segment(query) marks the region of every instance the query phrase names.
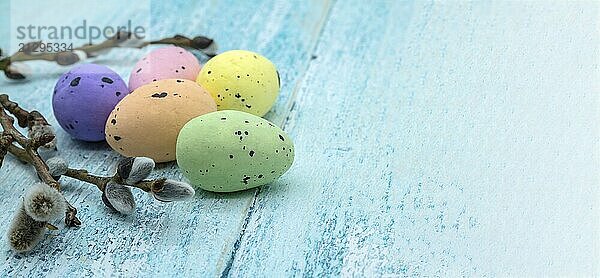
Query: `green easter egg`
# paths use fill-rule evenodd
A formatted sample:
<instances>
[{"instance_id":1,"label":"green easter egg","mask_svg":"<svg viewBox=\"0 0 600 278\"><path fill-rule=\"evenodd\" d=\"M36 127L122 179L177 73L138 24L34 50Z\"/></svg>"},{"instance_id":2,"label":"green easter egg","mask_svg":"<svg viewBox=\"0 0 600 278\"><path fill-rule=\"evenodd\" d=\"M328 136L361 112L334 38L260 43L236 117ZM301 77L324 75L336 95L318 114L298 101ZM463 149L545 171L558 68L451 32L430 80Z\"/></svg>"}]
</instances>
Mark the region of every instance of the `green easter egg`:
<instances>
[{"instance_id":1,"label":"green easter egg","mask_svg":"<svg viewBox=\"0 0 600 278\"><path fill-rule=\"evenodd\" d=\"M210 191L221 192L230 192L248 189L270 183L276 180L290 168L294 159L294 148L292 140L283 130L266 120L248 113L231 110L225 110L206 114L190 120L181 130L177 139L176 152L177 162L183 173L195 187Z\"/></svg>"}]
</instances>

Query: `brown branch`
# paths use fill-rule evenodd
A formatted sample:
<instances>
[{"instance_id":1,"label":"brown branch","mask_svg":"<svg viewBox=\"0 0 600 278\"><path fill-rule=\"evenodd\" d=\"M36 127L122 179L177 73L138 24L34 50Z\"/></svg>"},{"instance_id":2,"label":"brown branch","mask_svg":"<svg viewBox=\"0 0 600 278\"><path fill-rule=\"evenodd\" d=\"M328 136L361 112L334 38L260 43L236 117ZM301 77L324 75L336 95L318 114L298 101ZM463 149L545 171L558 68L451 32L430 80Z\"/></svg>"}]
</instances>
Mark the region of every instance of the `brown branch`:
<instances>
[{"instance_id":1,"label":"brown branch","mask_svg":"<svg viewBox=\"0 0 600 278\"><path fill-rule=\"evenodd\" d=\"M23 128L27 127L31 128L34 126L50 125L43 115L39 112L35 110L30 112L20 107L17 103L12 101L7 94L0 94L0 105L6 109L10 113L16 117L19 125L19 126Z\"/></svg>"},{"instance_id":2,"label":"brown branch","mask_svg":"<svg viewBox=\"0 0 600 278\"><path fill-rule=\"evenodd\" d=\"M82 181L96 185L102 192L105 186L112 178L110 177L101 177L89 174L87 170L77 169L73 169L69 168L64 175ZM31 163L32 161L30 154L24 149L14 145L12 145L7 148L8 152L23 162L27 163Z\"/></svg>"},{"instance_id":3,"label":"brown branch","mask_svg":"<svg viewBox=\"0 0 600 278\"><path fill-rule=\"evenodd\" d=\"M143 47L149 44L169 44L185 48L198 50L210 58L216 56L216 43L212 39L202 36L198 36L191 39L181 35L176 35L171 38L167 38L149 42L142 46Z\"/></svg>"},{"instance_id":4,"label":"brown branch","mask_svg":"<svg viewBox=\"0 0 600 278\"><path fill-rule=\"evenodd\" d=\"M14 138L14 140L22 146L25 147L29 145L28 139L21 134L14 126L14 119L5 112L4 108L0 107L0 124L3 128L3 133L8 134Z\"/></svg>"},{"instance_id":5,"label":"brown branch","mask_svg":"<svg viewBox=\"0 0 600 278\"><path fill-rule=\"evenodd\" d=\"M69 203L67 201L67 211L65 214L65 224L69 227L79 227L81 224L81 222L76 215L77 215L77 209Z\"/></svg>"},{"instance_id":6,"label":"brown branch","mask_svg":"<svg viewBox=\"0 0 600 278\"><path fill-rule=\"evenodd\" d=\"M31 163L31 159L25 150L19 147L12 144L7 147L8 152L24 163Z\"/></svg>"},{"instance_id":7,"label":"brown branch","mask_svg":"<svg viewBox=\"0 0 600 278\"><path fill-rule=\"evenodd\" d=\"M28 122L29 112L23 109L16 103L10 100L8 95L6 94L0 94L0 105L4 107L7 111L14 115L17 120L20 127L24 128L28 126Z\"/></svg>"},{"instance_id":8,"label":"brown branch","mask_svg":"<svg viewBox=\"0 0 600 278\"><path fill-rule=\"evenodd\" d=\"M60 184L54 180L48 171L48 167L36 151L38 147L47 143L54 139L54 136L46 137L40 137L40 140L29 140L14 127L14 119L8 115L3 108L0 108L0 123L4 130L3 133L8 134L14 138L24 149L30 158L30 162L34 167L38 173L38 175L43 182L60 191Z\"/></svg>"},{"instance_id":9,"label":"brown branch","mask_svg":"<svg viewBox=\"0 0 600 278\"><path fill-rule=\"evenodd\" d=\"M87 170L81 169L75 169L69 168L64 175L68 177L72 178L92 184L96 185L97 188L102 192L103 192L107 183L113 180L120 184L140 189L146 192L150 192L152 188L156 188L163 185L166 178L161 178L153 180L144 180L137 183L133 185L129 185L123 182L123 180L116 174L112 177L97 176L89 173Z\"/></svg>"},{"instance_id":10,"label":"brown branch","mask_svg":"<svg viewBox=\"0 0 600 278\"><path fill-rule=\"evenodd\" d=\"M17 147L12 144L6 148L12 154L14 150L18 158L24 158L25 161L32 164L36 170L39 178L45 183L60 192L61 190L60 185L49 173L47 165L37 152L37 148L48 143L54 139L54 134L48 134L30 139L27 138L14 127L14 119L6 113L3 107L0 107L0 124L4 130L2 134L9 134L23 149ZM76 215L77 211L72 205L67 202L69 209L65 215L65 224L70 227L79 226L81 223ZM25 154L28 158L25 159Z\"/></svg>"},{"instance_id":11,"label":"brown branch","mask_svg":"<svg viewBox=\"0 0 600 278\"><path fill-rule=\"evenodd\" d=\"M8 133L3 131L0 135L0 167L2 166L3 162L3 160L8 151L9 146L11 146L13 141L14 141L13 137Z\"/></svg>"},{"instance_id":12,"label":"brown branch","mask_svg":"<svg viewBox=\"0 0 600 278\"><path fill-rule=\"evenodd\" d=\"M110 177L101 177L90 174L89 174L87 170L79 169L73 169L69 168L64 175L68 177L96 185L101 192L103 192L106 185L112 178Z\"/></svg>"},{"instance_id":13,"label":"brown branch","mask_svg":"<svg viewBox=\"0 0 600 278\"><path fill-rule=\"evenodd\" d=\"M38 147L34 146L34 150L41 146L48 148L56 148L54 141L55 135L53 130L48 122L41 113L35 110L30 112L20 107L17 103L10 100L8 94L0 94L0 107L3 107L17 118L18 123L20 127L27 127L29 132L28 131L29 140L40 144Z\"/></svg>"},{"instance_id":14,"label":"brown branch","mask_svg":"<svg viewBox=\"0 0 600 278\"><path fill-rule=\"evenodd\" d=\"M91 175L87 170L82 169L78 169L68 168L64 175L65 176L95 185L103 193L106 184L114 179L117 183L140 189L146 192L150 192L153 188L156 189L160 188L165 182L166 178L162 178L151 180L144 180L134 185L128 185L116 174L112 177ZM23 149L13 145L8 147L8 152L23 162L30 163L31 159L30 155Z\"/></svg>"},{"instance_id":15,"label":"brown branch","mask_svg":"<svg viewBox=\"0 0 600 278\"><path fill-rule=\"evenodd\" d=\"M36 128L46 126L49 124L40 112L34 111L29 112L19 107L17 103L11 101L7 95L3 94L0 97L0 124L3 130L0 134L0 167L3 157L9 152L23 162L32 164L36 170L39 178L45 183L60 192L61 188L60 185L50 172L48 166L38 153L38 148L45 145L54 140L55 136L50 128L42 129ZM132 185L127 184L125 180L117 173L111 177L98 176L90 174L87 170L79 169L72 169L67 167L65 172L55 175L62 175L82 181L93 184L103 193L103 200L105 200L105 192L106 186L109 182L113 181L119 184L137 188L150 193L158 200L163 201L172 201L173 199L182 198L180 189L174 188L174 183L168 183L167 178L160 178L152 180L143 180ZM77 217L77 209L66 201L68 206L65 215L65 224L70 227L75 227L81 225L81 221ZM14 118L7 113L5 109L15 115L22 123L23 127L29 127L28 137L24 136L14 125ZM163 192L167 188L173 191L171 198ZM109 204L105 201L106 206L113 207ZM33 126L37 129L32 130ZM190 191L193 196L193 190ZM15 142L19 145L12 144Z\"/></svg>"},{"instance_id":16,"label":"brown branch","mask_svg":"<svg viewBox=\"0 0 600 278\"><path fill-rule=\"evenodd\" d=\"M114 36L98 44L87 44L68 51L50 52L44 52L36 53L42 42L40 41L27 43L21 51L15 53L9 57L0 58L0 68L9 79L23 79L26 77L14 69L10 67L13 62L21 62L39 60L54 62L60 65L72 65L80 60L79 56L72 51L81 51L87 56L86 58L98 56L101 51L113 48L141 48L153 44L168 44L196 50L211 58L216 55L216 44L212 39L202 36L198 36L191 39L181 35L175 35L175 36L153 41L141 41L137 42L133 41L131 32L119 32ZM127 44L132 42L137 43L132 45Z\"/></svg>"},{"instance_id":17,"label":"brown branch","mask_svg":"<svg viewBox=\"0 0 600 278\"><path fill-rule=\"evenodd\" d=\"M50 125L43 115L41 113L35 110L34 110L30 112L29 113L27 119L27 127L31 128L34 126Z\"/></svg>"}]
</instances>

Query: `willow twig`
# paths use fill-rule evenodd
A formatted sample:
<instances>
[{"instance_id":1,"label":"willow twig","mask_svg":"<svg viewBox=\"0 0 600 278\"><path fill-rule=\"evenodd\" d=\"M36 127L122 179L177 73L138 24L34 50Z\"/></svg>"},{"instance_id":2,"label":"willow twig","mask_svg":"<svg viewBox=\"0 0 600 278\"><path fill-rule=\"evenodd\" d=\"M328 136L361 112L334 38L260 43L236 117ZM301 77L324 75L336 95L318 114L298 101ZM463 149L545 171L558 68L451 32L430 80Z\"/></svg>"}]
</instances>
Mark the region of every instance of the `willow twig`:
<instances>
[{"instance_id":1,"label":"willow twig","mask_svg":"<svg viewBox=\"0 0 600 278\"><path fill-rule=\"evenodd\" d=\"M13 115L14 115L17 120L19 126L23 128L27 127L28 121L29 112L21 108L17 103L10 100L8 95L6 94L0 94L0 105L4 107L7 111Z\"/></svg>"},{"instance_id":2,"label":"willow twig","mask_svg":"<svg viewBox=\"0 0 600 278\"><path fill-rule=\"evenodd\" d=\"M61 188L59 183L51 176L48 170L48 167L37 151L39 147L52 141L54 138L54 134L47 134L33 138L27 138L19 131L14 126L14 119L6 113L4 107L0 105L0 124L3 129L3 135L10 135L18 144L22 146L22 149L15 146L12 143L6 146L6 151L13 153L14 150L18 158L27 157L26 161L34 166L39 178L45 183L60 192ZM79 226L81 223L76 214L76 210L72 205L67 202L69 209L65 215L65 224L70 227Z\"/></svg>"},{"instance_id":3,"label":"willow twig","mask_svg":"<svg viewBox=\"0 0 600 278\"><path fill-rule=\"evenodd\" d=\"M112 180L116 181L117 183L136 188L140 189L146 192L151 192L152 188L156 188L164 183L166 179L162 178L151 180L144 180L132 185L127 184L122 181L120 177L116 173L114 177L98 176L91 174L86 170L80 169L75 169L69 168L64 175L75 179L96 185L98 189L102 192L104 191L106 184Z\"/></svg>"},{"instance_id":4,"label":"willow twig","mask_svg":"<svg viewBox=\"0 0 600 278\"><path fill-rule=\"evenodd\" d=\"M164 178L160 178L152 180L144 180L132 185L125 184L121 178L121 177L116 174L112 177L106 176L99 176L89 173L87 170L81 169L68 168L64 174L65 176L95 185L103 193L106 184L112 180L116 181L117 183L140 189L146 192L151 192L153 188L160 188L166 179ZM17 146L12 145L8 147L7 151L23 162L31 163L31 156L23 149Z\"/></svg>"},{"instance_id":5,"label":"willow twig","mask_svg":"<svg viewBox=\"0 0 600 278\"><path fill-rule=\"evenodd\" d=\"M4 130L4 133L11 135L22 147L23 145L25 151L31 159L31 163L35 168L40 178L43 182L60 191L60 184L54 180L48 171L48 167L37 152L37 148L53 140L55 135L50 135L43 137L39 137L39 140L29 140L14 127L14 119L8 115L3 108L0 108L0 122Z\"/></svg>"},{"instance_id":6,"label":"willow twig","mask_svg":"<svg viewBox=\"0 0 600 278\"><path fill-rule=\"evenodd\" d=\"M77 53L83 53L86 58L98 56L103 51L115 48L141 48L155 44L168 44L199 51L210 58L216 56L216 43L212 39L202 36L197 36L191 39L181 35L177 35L170 37L152 41L142 41L133 39L131 33L123 31L116 34L112 37L98 44L88 44L66 51L36 53L37 49L41 47L41 41L26 43L22 50L8 57L0 57L0 68L9 79L25 79L25 76L10 65L15 62L23 62L37 60L55 62L59 65L71 65L81 60Z\"/></svg>"},{"instance_id":7,"label":"willow twig","mask_svg":"<svg viewBox=\"0 0 600 278\"><path fill-rule=\"evenodd\" d=\"M14 139L9 133L3 131L0 135L0 167L2 166L3 162L3 160L8 151L8 147L11 146Z\"/></svg>"},{"instance_id":8,"label":"willow twig","mask_svg":"<svg viewBox=\"0 0 600 278\"><path fill-rule=\"evenodd\" d=\"M131 191L131 187L137 188L149 193L158 201L167 202L186 200L194 196L195 192L191 185L184 182L162 178L150 180L145 180L151 173L155 166L155 162L151 159L146 157L130 157L122 158L117 164L116 173L112 176L99 176L91 174L86 170L69 168L67 163L63 158L55 157L44 161L38 153L38 148L45 147L55 139L55 134L45 118L35 110L30 112L19 107L17 103L11 101L7 95L0 95L0 125L2 129L0 135L0 167L3 158L8 152L23 162L33 165L40 180L48 186L36 184L25 196L21 205L21 209L17 211L9 228L8 236L9 244L14 251L25 252L31 250L42 238L44 229L58 229L53 225L49 223L50 218L55 219L65 212L65 225L72 228L82 225L77 216L77 209L66 200L61 192L61 187L58 181L62 175L95 185L102 193L102 200L106 206L119 213L128 215L135 211L135 199ZM21 126L30 129L26 137L15 126L15 120L7 111L13 114L20 122Z\"/></svg>"}]
</instances>

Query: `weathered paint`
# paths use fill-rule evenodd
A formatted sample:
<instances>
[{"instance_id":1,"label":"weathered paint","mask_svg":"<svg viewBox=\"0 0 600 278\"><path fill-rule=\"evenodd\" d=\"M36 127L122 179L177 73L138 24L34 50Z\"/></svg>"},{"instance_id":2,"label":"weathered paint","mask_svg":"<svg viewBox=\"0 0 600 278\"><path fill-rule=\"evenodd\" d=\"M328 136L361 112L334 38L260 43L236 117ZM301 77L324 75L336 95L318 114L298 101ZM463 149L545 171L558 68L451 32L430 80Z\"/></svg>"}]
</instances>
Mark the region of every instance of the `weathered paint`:
<instances>
[{"instance_id":1,"label":"weathered paint","mask_svg":"<svg viewBox=\"0 0 600 278\"><path fill-rule=\"evenodd\" d=\"M205 1L189 4L152 3L152 33L162 35L203 33L214 37L223 49L249 49L262 53L280 68L283 94L267 118L283 126L296 143L296 162L282 180L261 189L232 194L199 193L194 202L163 205L139 194L137 215L125 218L110 214L102 205L96 189L72 180L64 180L68 198L79 208L84 227L52 233L39 249L26 256L12 254L1 240L4 264L0 269L2 276L21 274L147 276L352 276L438 275L443 276L535 276L558 275L591 276L599 274L599 124L599 11L598 2L529 2L445 3L355 0L334 2L274 1ZM39 63L34 68L50 70L21 85L2 81L2 89L26 107L35 107L50 116L50 89L58 73L57 66ZM87 166L94 172L104 172L118 157L104 144L87 144L73 141L59 130L59 151L77 166ZM33 171L9 157L0 172L0 194L5 200L0 220L7 224L17 205L13 199L35 180ZM142 52L127 49L101 57L102 61L125 60L113 67L124 76ZM132 9L123 9L123 14L109 15L107 22L139 17ZM182 178L174 164L161 166L159 174Z\"/></svg>"}]
</instances>

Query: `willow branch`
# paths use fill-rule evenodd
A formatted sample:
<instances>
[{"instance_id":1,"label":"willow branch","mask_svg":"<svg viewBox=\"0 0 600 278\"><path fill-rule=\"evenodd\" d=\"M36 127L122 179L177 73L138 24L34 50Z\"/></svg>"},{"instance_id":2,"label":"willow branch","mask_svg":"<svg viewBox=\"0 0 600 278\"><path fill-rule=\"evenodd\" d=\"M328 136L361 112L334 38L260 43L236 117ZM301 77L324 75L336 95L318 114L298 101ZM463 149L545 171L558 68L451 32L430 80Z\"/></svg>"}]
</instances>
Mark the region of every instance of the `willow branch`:
<instances>
[{"instance_id":1,"label":"willow branch","mask_svg":"<svg viewBox=\"0 0 600 278\"><path fill-rule=\"evenodd\" d=\"M118 175L112 176L113 177L105 176L98 176L90 173L84 169L78 169L68 168L64 175L65 176L81 181L95 185L103 193L106 184L112 180L124 185L140 189L146 192L150 192L153 188L157 188L163 184L166 179L162 178L151 180L144 180L132 185L125 184ZM12 145L8 147L8 152L23 162L30 163L31 159L30 155L23 149L17 146Z\"/></svg>"},{"instance_id":2,"label":"willow branch","mask_svg":"<svg viewBox=\"0 0 600 278\"><path fill-rule=\"evenodd\" d=\"M60 184L54 180L48 171L48 167L38 153L37 148L53 140L55 136L50 135L37 140L29 140L14 127L14 119L8 115L3 108L0 108L0 122L4 130L4 133L11 135L25 150L31 160L30 162L34 167L38 173L38 175L43 182L60 191Z\"/></svg>"},{"instance_id":3,"label":"willow branch","mask_svg":"<svg viewBox=\"0 0 600 278\"><path fill-rule=\"evenodd\" d=\"M3 106L0 106L0 124L4 130L2 134L11 136L22 148L17 147L11 143L7 148L7 151L13 153L16 157L21 158L25 161L33 165L40 179L45 183L60 192L61 190L60 185L51 175L46 164L37 151L39 147L46 144L54 139L54 134L44 134L44 135L29 139L26 137L14 127L14 119L6 113ZM65 224L70 227L73 227L81 225L81 221L76 216L77 211L68 201L68 209L65 215Z\"/></svg>"},{"instance_id":4,"label":"willow branch","mask_svg":"<svg viewBox=\"0 0 600 278\"><path fill-rule=\"evenodd\" d=\"M12 146L12 141L13 143L14 139L9 133L3 131L0 135L0 167L2 166L3 162L3 160L8 151L9 146Z\"/></svg>"},{"instance_id":5,"label":"willow branch","mask_svg":"<svg viewBox=\"0 0 600 278\"><path fill-rule=\"evenodd\" d=\"M165 178L161 178L153 180L144 180L132 185L124 183L118 175L112 177L102 176L98 176L91 174L86 170L82 169L75 169L69 168L64 175L68 177L72 178L92 184L96 185L96 186L102 193L107 183L113 180L120 184L140 189L146 192L150 192L152 188L156 188L164 183Z\"/></svg>"},{"instance_id":6,"label":"willow branch","mask_svg":"<svg viewBox=\"0 0 600 278\"><path fill-rule=\"evenodd\" d=\"M31 163L31 159L30 157L25 150L19 147L12 144L7 147L8 152L24 163Z\"/></svg>"},{"instance_id":7,"label":"willow branch","mask_svg":"<svg viewBox=\"0 0 600 278\"><path fill-rule=\"evenodd\" d=\"M11 66L12 62L23 62L37 60L55 62L60 65L71 65L77 62L81 59L75 52L83 52L87 58L97 56L102 52L114 48L142 48L149 45L162 44L168 44L199 51L210 58L216 56L216 43L212 39L202 36L197 36L191 39L181 35L175 35L175 36L152 41L144 41L133 39L131 33L127 32L120 32L114 36L98 44L87 44L67 51L49 52L35 52L41 47L42 41L32 42L25 44L22 50L15 53L8 57L0 58L0 68L9 79L23 79L26 77Z\"/></svg>"},{"instance_id":8,"label":"willow branch","mask_svg":"<svg viewBox=\"0 0 600 278\"><path fill-rule=\"evenodd\" d=\"M17 103L10 100L8 95L6 94L0 94L0 105L4 107L7 111L14 115L17 120L19 126L23 128L27 127L28 121L29 112L21 108Z\"/></svg>"}]
</instances>

